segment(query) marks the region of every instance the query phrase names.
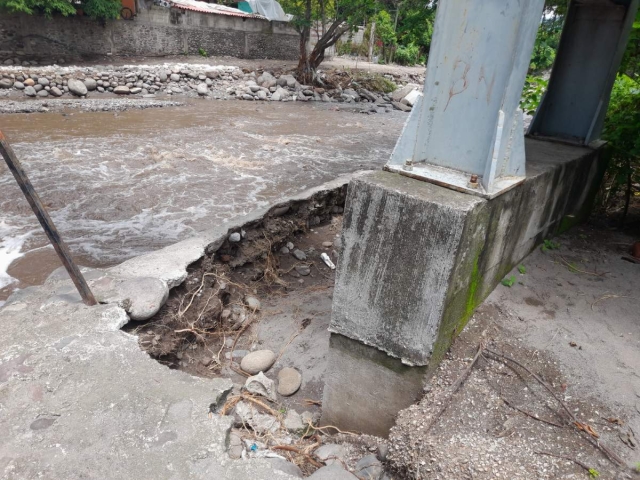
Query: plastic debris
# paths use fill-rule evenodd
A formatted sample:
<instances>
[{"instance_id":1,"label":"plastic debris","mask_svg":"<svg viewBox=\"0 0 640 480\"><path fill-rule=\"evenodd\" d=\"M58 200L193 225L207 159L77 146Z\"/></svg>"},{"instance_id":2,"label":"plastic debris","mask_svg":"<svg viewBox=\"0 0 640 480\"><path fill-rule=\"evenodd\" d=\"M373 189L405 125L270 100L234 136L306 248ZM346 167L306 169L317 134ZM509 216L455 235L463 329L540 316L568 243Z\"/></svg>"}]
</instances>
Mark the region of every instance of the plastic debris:
<instances>
[{"instance_id":1,"label":"plastic debris","mask_svg":"<svg viewBox=\"0 0 640 480\"><path fill-rule=\"evenodd\" d=\"M334 270L336 267L329 257L326 253L322 253L321 256L321 258L324 262L330 269Z\"/></svg>"}]
</instances>

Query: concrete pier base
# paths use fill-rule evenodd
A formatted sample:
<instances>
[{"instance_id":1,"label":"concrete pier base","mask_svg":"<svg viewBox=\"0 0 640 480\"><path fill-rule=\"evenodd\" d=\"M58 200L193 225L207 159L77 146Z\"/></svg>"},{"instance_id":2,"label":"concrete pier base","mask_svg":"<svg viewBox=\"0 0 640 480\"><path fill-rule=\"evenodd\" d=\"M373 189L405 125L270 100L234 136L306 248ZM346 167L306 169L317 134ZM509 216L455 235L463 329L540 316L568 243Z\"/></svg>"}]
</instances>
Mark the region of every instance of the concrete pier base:
<instances>
[{"instance_id":1,"label":"concrete pier base","mask_svg":"<svg viewBox=\"0 0 640 480\"><path fill-rule=\"evenodd\" d=\"M376 172L350 181L343 223L342 248L337 273L331 324L332 338L325 382L323 405L323 423L385 437L397 412L415 402L420 395L424 381L434 371L456 335L460 333L476 308L513 267L545 239L586 219L604 171L604 165L595 149L531 140L526 140L528 176L523 183L497 198L487 200L388 172Z\"/></svg>"}]
</instances>

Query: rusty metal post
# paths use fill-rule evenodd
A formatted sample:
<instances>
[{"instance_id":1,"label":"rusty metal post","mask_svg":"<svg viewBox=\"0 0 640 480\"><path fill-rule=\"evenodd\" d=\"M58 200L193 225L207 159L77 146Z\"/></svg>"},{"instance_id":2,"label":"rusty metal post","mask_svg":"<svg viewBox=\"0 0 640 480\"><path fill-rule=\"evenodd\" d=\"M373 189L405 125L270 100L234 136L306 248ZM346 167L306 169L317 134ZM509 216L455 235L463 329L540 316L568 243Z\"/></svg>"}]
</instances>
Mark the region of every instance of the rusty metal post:
<instances>
[{"instance_id":1,"label":"rusty metal post","mask_svg":"<svg viewBox=\"0 0 640 480\"><path fill-rule=\"evenodd\" d=\"M44 230L86 305L92 306L97 304L95 299L80 270L74 262L68 248L60 236L54 224L28 178L17 157L1 131L0 132L0 153L14 176L17 182Z\"/></svg>"}]
</instances>

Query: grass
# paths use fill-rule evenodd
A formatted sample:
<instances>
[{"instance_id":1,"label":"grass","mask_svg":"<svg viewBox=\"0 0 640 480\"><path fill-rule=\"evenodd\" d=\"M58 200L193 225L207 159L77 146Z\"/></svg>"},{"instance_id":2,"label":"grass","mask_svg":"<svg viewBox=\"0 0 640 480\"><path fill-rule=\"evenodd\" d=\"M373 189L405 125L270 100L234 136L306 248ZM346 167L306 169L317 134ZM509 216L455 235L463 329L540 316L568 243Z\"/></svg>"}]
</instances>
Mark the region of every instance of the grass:
<instances>
[{"instance_id":1,"label":"grass","mask_svg":"<svg viewBox=\"0 0 640 480\"><path fill-rule=\"evenodd\" d=\"M552 250L556 250L560 248L560 244L552 240L546 239L545 239L542 244L541 249L544 253L545 252Z\"/></svg>"},{"instance_id":2,"label":"grass","mask_svg":"<svg viewBox=\"0 0 640 480\"><path fill-rule=\"evenodd\" d=\"M380 74L363 72L354 72L352 76L354 82L358 83L359 85L368 90L378 92L390 93L396 90L397 86L396 84L387 78Z\"/></svg>"}]
</instances>

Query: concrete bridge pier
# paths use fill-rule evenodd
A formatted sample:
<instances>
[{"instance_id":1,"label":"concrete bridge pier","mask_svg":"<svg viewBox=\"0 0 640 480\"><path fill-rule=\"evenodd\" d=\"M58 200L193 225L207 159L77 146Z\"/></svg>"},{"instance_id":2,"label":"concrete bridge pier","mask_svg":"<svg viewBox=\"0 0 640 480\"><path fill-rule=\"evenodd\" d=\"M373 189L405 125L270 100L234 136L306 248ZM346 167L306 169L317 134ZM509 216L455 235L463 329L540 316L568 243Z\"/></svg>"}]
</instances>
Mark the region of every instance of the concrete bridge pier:
<instances>
[{"instance_id":1,"label":"concrete bridge pier","mask_svg":"<svg viewBox=\"0 0 640 480\"><path fill-rule=\"evenodd\" d=\"M567 81L574 53L584 55L583 49L571 45L584 34L580 21L593 22L593 16L572 14L583 2L572 3L560 49L559 61L566 71L552 84L534 124L545 137L561 137L564 143L524 138L519 101L544 1L520 2L516 0L440 0L423 94L411 113L386 169L350 181L343 223L342 250L338 264L332 315L330 348L325 379L322 423L386 437L398 411L420 399L425 381L431 376L457 334L461 332L475 309L514 266L545 239L586 219L604 172L597 139L611 86L622 55L616 53L626 41L628 18L636 13L638 0L627 1L623 15L617 4L602 0L603 8L615 9L618 29L608 26L599 38L616 37L606 43L613 58L600 65L608 74L593 77L599 88L581 88L582 100L592 106L587 129L574 136L559 128L562 111L554 107L570 87ZM582 110L570 102L571 115L582 119ZM566 142L569 135L579 141Z\"/></svg>"}]
</instances>

